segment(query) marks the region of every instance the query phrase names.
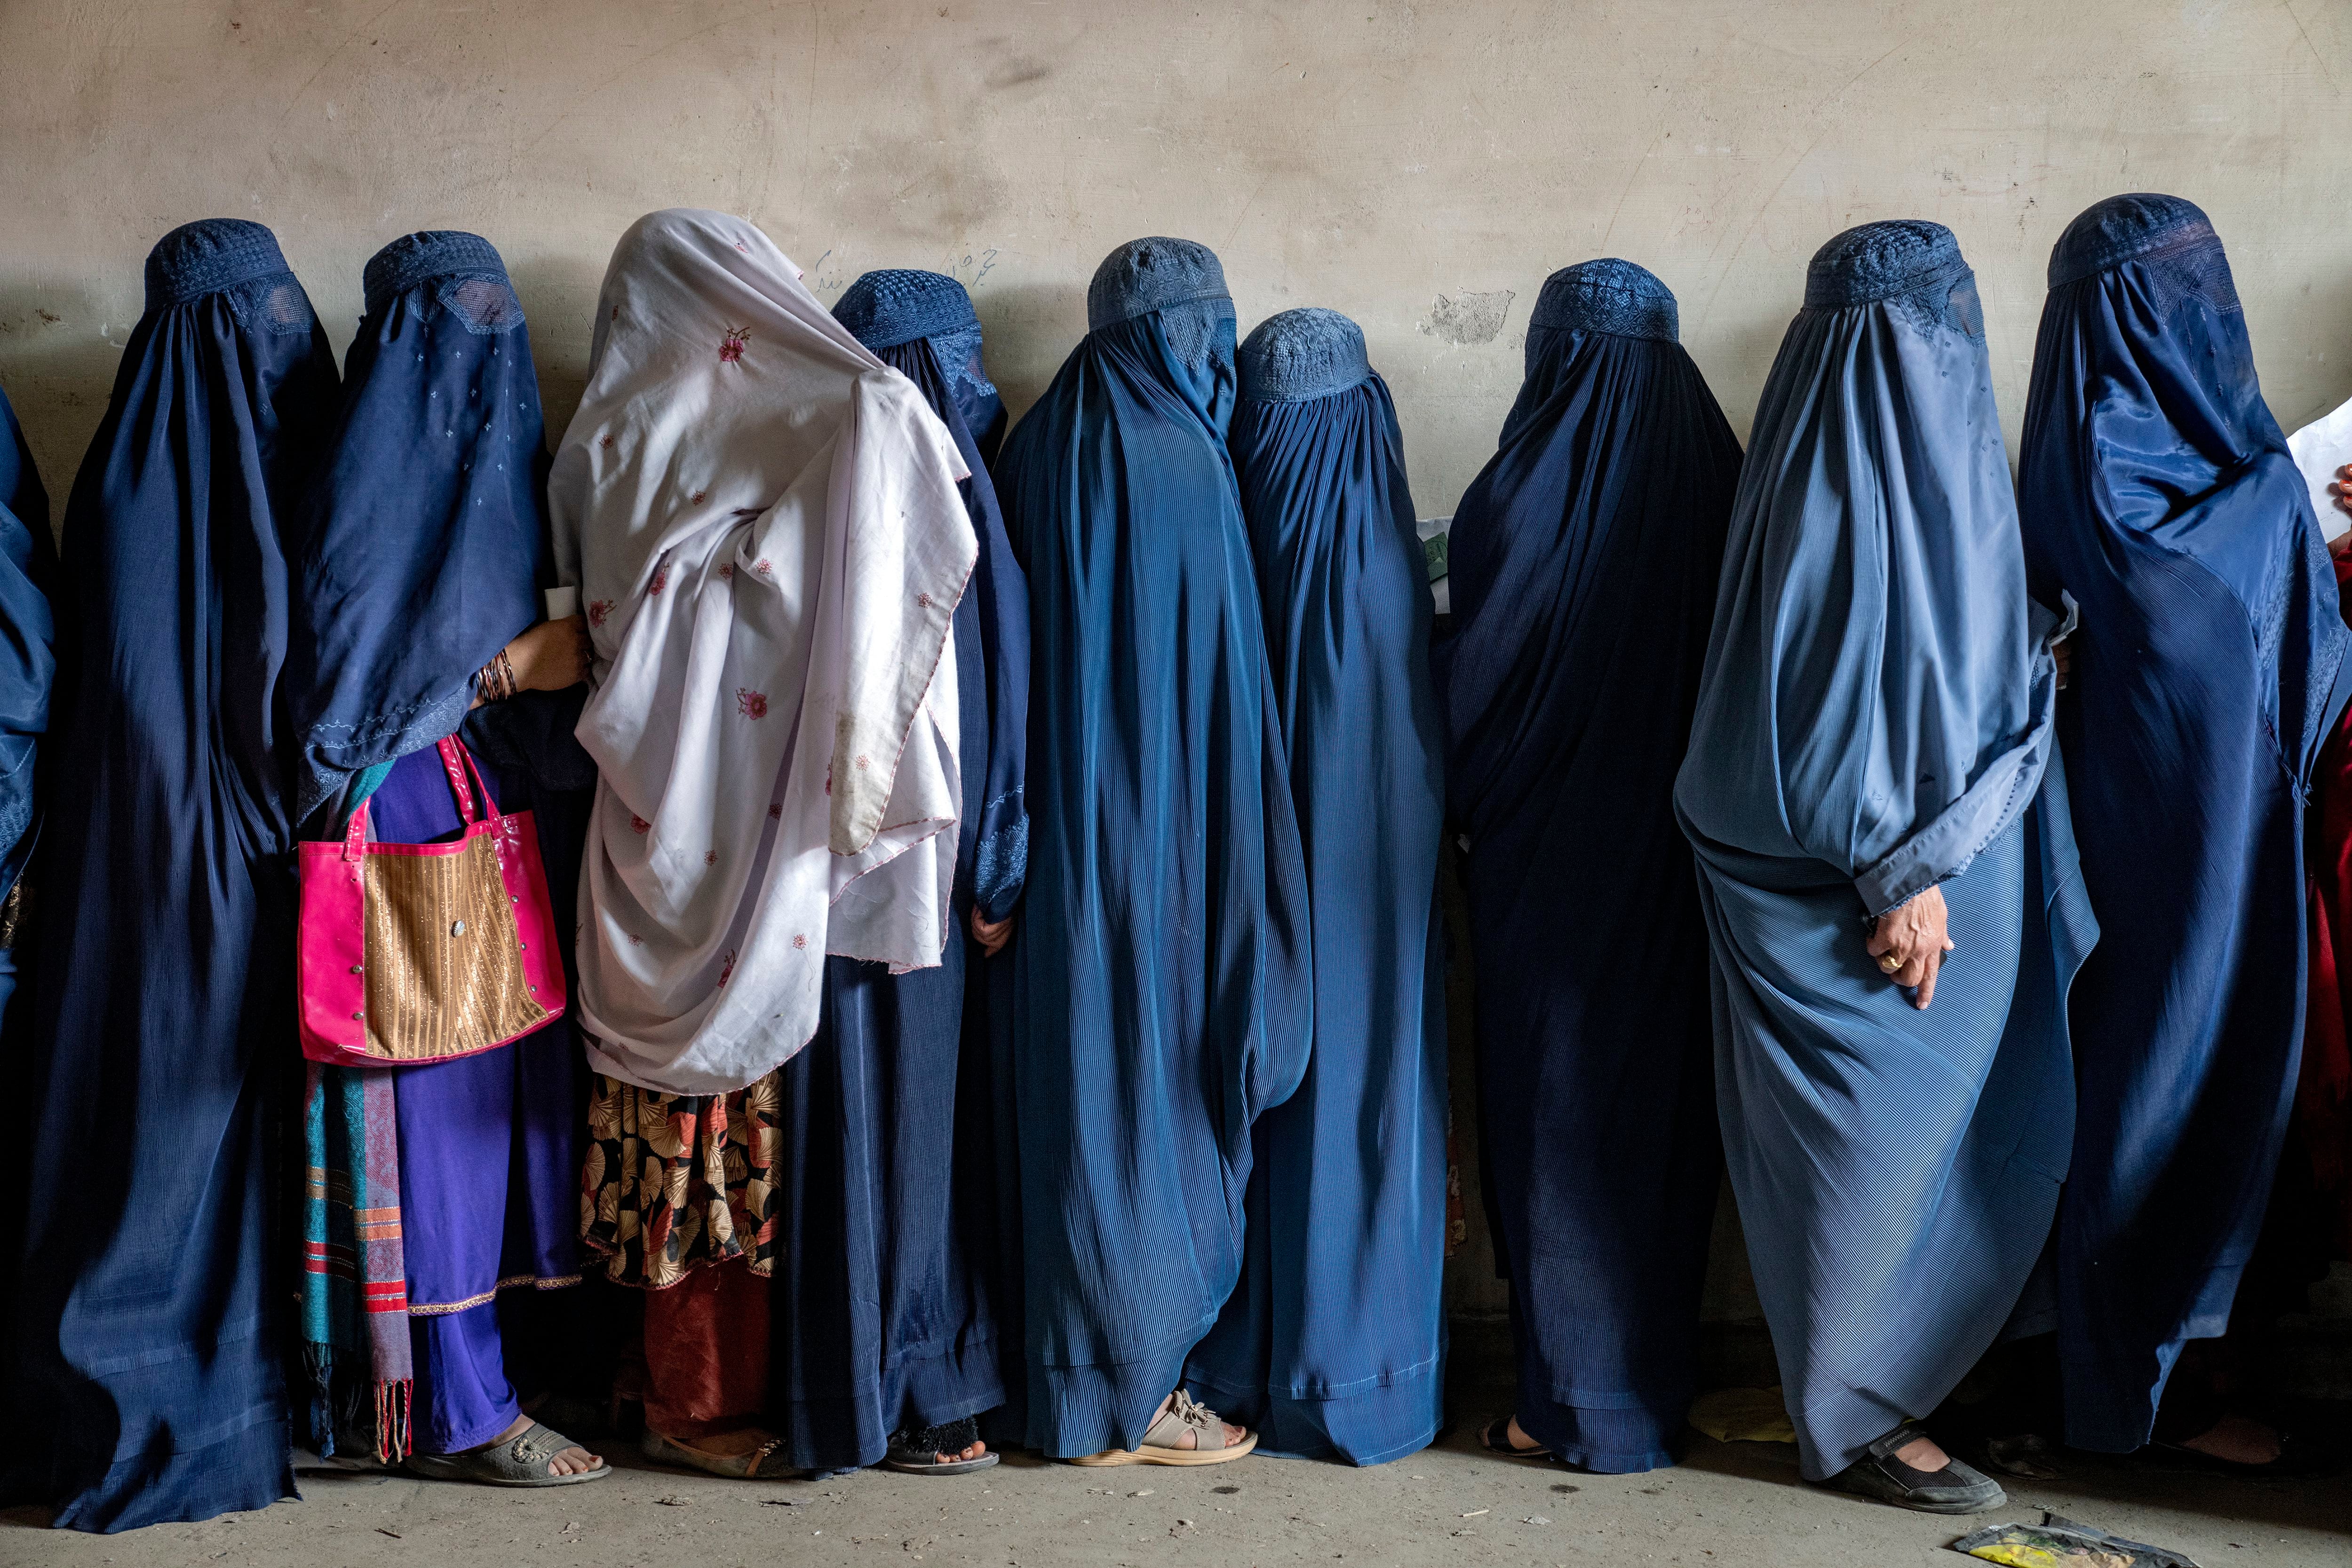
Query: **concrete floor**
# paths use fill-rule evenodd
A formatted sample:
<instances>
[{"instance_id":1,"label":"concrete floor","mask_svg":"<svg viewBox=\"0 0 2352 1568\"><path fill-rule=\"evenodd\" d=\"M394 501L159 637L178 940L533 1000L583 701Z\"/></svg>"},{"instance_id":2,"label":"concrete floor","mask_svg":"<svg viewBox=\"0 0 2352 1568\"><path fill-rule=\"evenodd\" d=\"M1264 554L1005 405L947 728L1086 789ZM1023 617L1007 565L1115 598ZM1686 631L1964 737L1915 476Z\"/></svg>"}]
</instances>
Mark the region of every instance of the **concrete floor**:
<instances>
[{"instance_id":1,"label":"concrete floor","mask_svg":"<svg viewBox=\"0 0 2352 1568\"><path fill-rule=\"evenodd\" d=\"M207 1522L104 1538L47 1531L33 1511L0 1511L0 1564L63 1568L184 1564L195 1568L419 1568L473 1563L718 1568L881 1563L1045 1568L1048 1565L1349 1563L1370 1565L1655 1563L1726 1568L1889 1568L1962 1563L1944 1549L1964 1526L1803 1487L1790 1445L1713 1443L1700 1437L1684 1467L1637 1477L1598 1477L1490 1458L1465 1430L1437 1448L1374 1470L1254 1458L1204 1469L1084 1469L1017 1456L974 1478L929 1479L874 1470L831 1481L731 1482L659 1470L621 1453L618 1476L589 1486L530 1494L396 1477L305 1477L306 1500ZM2352 1480L2253 1484L2070 1457L2065 1480L2010 1483L2011 1507L1975 1521L2040 1521L2043 1508L2190 1554L2205 1568L2346 1568L2352 1563Z\"/></svg>"}]
</instances>

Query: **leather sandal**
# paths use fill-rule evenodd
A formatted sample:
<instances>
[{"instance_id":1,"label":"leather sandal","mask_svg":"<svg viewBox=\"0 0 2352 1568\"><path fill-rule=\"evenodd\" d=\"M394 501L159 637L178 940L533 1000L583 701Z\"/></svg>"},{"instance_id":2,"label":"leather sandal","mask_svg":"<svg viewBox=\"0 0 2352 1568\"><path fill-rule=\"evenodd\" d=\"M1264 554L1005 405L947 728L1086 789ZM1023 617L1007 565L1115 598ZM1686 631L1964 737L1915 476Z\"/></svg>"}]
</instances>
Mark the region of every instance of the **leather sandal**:
<instances>
[{"instance_id":1,"label":"leather sandal","mask_svg":"<svg viewBox=\"0 0 2352 1568\"><path fill-rule=\"evenodd\" d=\"M646 1458L661 1464L688 1468L727 1479L779 1479L797 1473L779 1457L784 1440L772 1436L753 1448L736 1454L719 1454L664 1437L648 1426L640 1442L640 1451Z\"/></svg>"},{"instance_id":2,"label":"leather sandal","mask_svg":"<svg viewBox=\"0 0 2352 1568\"><path fill-rule=\"evenodd\" d=\"M1198 1404L1181 1389L1173 1394L1170 1406L1148 1429L1139 1448L1129 1450L1108 1450L1071 1459L1072 1464L1092 1467L1142 1465L1187 1467L1219 1464L1244 1457L1255 1449L1258 1434L1248 1430L1237 1442L1226 1447L1224 1426L1213 1410ZM1195 1448L1181 1448L1176 1446L1184 1432L1192 1432Z\"/></svg>"},{"instance_id":3,"label":"leather sandal","mask_svg":"<svg viewBox=\"0 0 2352 1568\"><path fill-rule=\"evenodd\" d=\"M404 1463L410 1471L427 1478L495 1486L524 1488L565 1486L604 1479L612 1473L611 1467L600 1458L593 1469L559 1476L549 1471L547 1462L565 1449L582 1447L560 1433L535 1421L513 1439L461 1453L446 1455L410 1455Z\"/></svg>"},{"instance_id":4,"label":"leather sandal","mask_svg":"<svg viewBox=\"0 0 2352 1568\"><path fill-rule=\"evenodd\" d=\"M1864 1455L1822 1485L1921 1512L1954 1515L1974 1513L2005 1505L2008 1500L2001 1486L1958 1458L1949 1458L1943 1469L1921 1471L1895 1458L1895 1451L1929 1434L1916 1421L1907 1421L1869 1444Z\"/></svg>"}]
</instances>

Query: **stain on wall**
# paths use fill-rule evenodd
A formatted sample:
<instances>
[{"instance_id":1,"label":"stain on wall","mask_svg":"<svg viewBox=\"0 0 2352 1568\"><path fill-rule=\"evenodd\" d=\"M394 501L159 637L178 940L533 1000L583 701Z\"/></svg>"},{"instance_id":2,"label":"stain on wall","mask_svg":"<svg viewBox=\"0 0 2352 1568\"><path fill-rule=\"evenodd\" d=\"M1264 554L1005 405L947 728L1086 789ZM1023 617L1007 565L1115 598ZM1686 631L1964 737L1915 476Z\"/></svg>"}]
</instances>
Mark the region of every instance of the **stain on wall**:
<instances>
[{"instance_id":1,"label":"stain on wall","mask_svg":"<svg viewBox=\"0 0 2352 1568\"><path fill-rule=\"evenodd\" d=\"M1516 291L1505 289L1489 292L1464 291L1452 296L1437 295L1429 315L1417 324L1420 331L1457 346L1483 345L1493 342L1501 333Z\"/></svg>"}]
</instances>

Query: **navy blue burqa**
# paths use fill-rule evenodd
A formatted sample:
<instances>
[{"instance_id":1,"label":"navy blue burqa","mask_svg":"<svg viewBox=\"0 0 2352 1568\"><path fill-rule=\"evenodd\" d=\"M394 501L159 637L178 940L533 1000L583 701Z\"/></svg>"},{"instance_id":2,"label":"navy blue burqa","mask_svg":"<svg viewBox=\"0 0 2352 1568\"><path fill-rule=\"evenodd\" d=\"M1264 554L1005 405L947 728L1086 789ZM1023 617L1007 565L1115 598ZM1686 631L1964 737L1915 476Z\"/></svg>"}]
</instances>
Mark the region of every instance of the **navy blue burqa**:
<instances>
[{"instance_id":1,"label":"navy blue burqa","mask_svg":"<svg viewBox=\"0 0 2352 1568\"><path fill-rule=\"evenodd\" d=\"M1707 944L1689 847L1674 818L1673 792L1696 699L1741 451L1700 371L1679 344L1675 298L1654 276L1629 262L1598 259L1552 275L1530 319L1526 378L1493 457L1463 497L1450 533L1453 631L1439 661L1449 716L1451 813L1470 844L1463 862L1475 966L1481 1145L1501 1270L1509 1281L1522 1428L1570 1461L1601 1472L1638 1471L1670 1463L1697 1379L1697 1306L1721 1168L1708 999L1692 974Z\"/></svg>"},{"instance_id":2,"label":"navy blue burqa","mask_svg":"<svg viewBox=\"0 0 2352 1568\"><path fill-rule=\"evenodd\" d=\"M0 395L0 901L12 894L38 838L37 754L47 726L56 662L54 620L48 596L58 573L49 520L49 500L12 409ZM20 927L0 903L0 1009L11 999L17 978L13 947Z\"/></svg>"},{"instance_id":3,"label":"navy blue burqa","mask_svg":"<svg viewBox=\"0 0 2352 1568\"><path fill-rule=\"evenodd\" d=\"M146 303L67 509L55 789L33 875L46 891L32 961L32 1027L23 1065L22 1135L39 1154L17 1198L27 1210L20 1296L10 1342L20 1376L11 1418L39 1411L39 1443L10 1483L11 1494L55 1506L58 1525L109 1531L257 1508L294 1493L286 1377L292 1248L279 1227L278 1129L299 1064L292 1008L293 837L278 684L287 645L288 528L335 412L338 379L324 333L267 228L214 219L173 230L147 258Z\"/></svg>"},{"instance_id":4,"label":"navy blue burqa","mask_svg":"<svg viewBox=\"0 0 2352 1568\"><path fill-rule=\"evenodd\" d=\"M1032 841L1017 960L1016 1035L1031 1443L1059 1458L1136 1445L1233 1289L1240 1268L1252 1123L1297 1087L1307 1062L1313 1018L1305 875L1249 544L1225 439L1235 392L1234 312L1214 256L1189 241L1149 238L1121 246L1098 268L1087 297L1090 331L1008 439L997 474L1013 541L1029 576L1033 649L1027 788Z\"/></svg>"},{"instance_id":5,"label":"navy blue burqa","mask_svg":"<svg viewBox=\"0 0 2352 1568\"><path fill-rule=\"evenodd\" d=\"M1260 1429L1260 1452L1377 1463L1424 1448L1443 1420L1443 1287L1446 1186L1446 1073L1442 934L1433 904L1443 815L1443 740L1427 671L1431 597L1392 402L1354 323L1331 310L1301 309L1278 314L1255 330L1239 350L1240 395L1230 442L1255 560L1276 694L1308 878L1316 962L1312 1061L1297 1093L1257 1121L1242 1282L1187 1368L1195 1394L1231 1421Z\"/></svg>"},{"instance_id":6,"label":"navy blue burqa","mask_svg":"<svg viewBox=\"0 0 2352 1568\"><path fill-rule=\"evenodd\" d=\"M499 253L467 232L429 231L399 236L371 258L364 272L365 314L345 360L342 404L306 512L283 679L304 832L337 840L362 799L384 840L422 842L456 834L460 823L434 743L463 727L502 810L530 810L566 949L594 765L571 734L581 694L525 693L471 710L477 671L538 619L553 574L544 493L548 458L528 327ZM492 1297L503 1291L534 1295L577 1276L581 1052L568 1016L499 1049L455 1061L320 1071L320 1091L330 1103L362 1093L364 1080L388 1072L397 1113L404 1256L415 1382L413 1429L417 1453L447 1453L502 1429L520 1412L515 1388L530 1362L530 1334L505 1341ZM337 1441L330 1412L374 1384L374 1370L319 1344L308 1355L316 1446ZM579 1307L566 1295L533 1303L541 1321ZM310 1150L310 1164L331 1165L325 1145Z\"/></svg>"},{"instance_id":7,"label":"navy blue burqa","mask_svg":"<svg viewBox=\"0 0 2352 1568\"><path fill-rule=\"evenodd\" d=\"M1833 1476L1907 1417L1931 1412L2002 1330L2041 1252L2066 1171L2074 1102L2064 1016L2066 988L2095 934L2074 858L2053 734L2055 612L2030 601L1974 280L1948 229L1909 220L1862 225L1823 246L1763 392L1737 490L1705 670L1675 800L1696 859L1712 954L1718 1101L1727 1163L1807 1479ZM1890 983L1866 951L1866 921L1939 888L1954 944L1928 1009Z\"/></svg>"},{"instance_id":8,"label":"navy blue burqa","mask_svg":"<svg viewBox=\"0 0 2352 1568\"><path fill-rule=\"evenodd\" d=\"M297 756L297 821L331 800L346 813L345 788L352 774L396 760L457 731L474 697L474 676L507 643L541 619L541 585L553 582L543 497L548 463L534 367L519 306L496 248L472 234L428 231L394 240L367 265L364 319L345 359L345 399L311 503L312 526L299 561L284 685ZM321 836L341 837L340 816Z\"/></svg>"},{"instance_id":9,"label":"navy blue burqa","mask_svg":"<svg viewBox=\"0 0 2352 1568\"><path fill-rule=\"evenodd\" d=\"M2037 597L2070 592L2080 607L2072 685L2058 727L2077 809L2084 877L2107 939L2084 969L2071 1005L2080 1101L2074 1165L2057 1230L2058 1329L2069 1443L2125 1452L2147 1440L2165 1379L2185 1340L2220 1335L2263 1218L2297 1077L2305 992L2301 807L2347 635L2308 495L2262 394L2221 244L2202 212L2179 198L2141 194L2104 201L2074 220L2053 250L2026 416L2020 480L2021 522Z\"/></svg>"},{"instance_id":10,"label":"navy blue burqa","mask_svg":"<svg viewBox=\"0 0 2352 1568\"><path fill-rule=\"evenodd\" d=\"M1027 650L1027 592L967 415L987 417L966 390L978 370L978 321L961 285L937 273L893 271L864 274L836 304L835 315L881 360L912 380L947 426L971 475L961 486L980 548L973 579L954 614L963 800L951 932L938 967L893 977L884 965L828 958L817 1035L781 1071L784 1157L772 1307L772 1402L790 1464L823 1470L878 1463L895 1429L943 1424L999 1406L1020 1354L996 1311L1001 1278L997 1038L989 1030L988 961L967 933L971 910L1001 921L1020 898L1027 831L1023 792ZM943 344L964 377L948 373Z\"/></svg>"}]
</instances>

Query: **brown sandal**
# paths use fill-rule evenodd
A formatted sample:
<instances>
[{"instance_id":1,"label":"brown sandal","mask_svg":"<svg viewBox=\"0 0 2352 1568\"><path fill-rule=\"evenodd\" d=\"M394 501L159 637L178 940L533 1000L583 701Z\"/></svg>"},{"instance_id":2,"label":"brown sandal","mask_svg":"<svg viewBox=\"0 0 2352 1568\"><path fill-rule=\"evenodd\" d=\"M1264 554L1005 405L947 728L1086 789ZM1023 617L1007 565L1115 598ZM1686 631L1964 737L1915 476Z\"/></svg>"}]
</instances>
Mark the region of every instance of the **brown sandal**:
<instances>
[{"instance_id":1,"label":"brown sandal","mask_svg":"<svg viewBox=\"0 0 2352 1568\"><path fill-rule=\"evenodd\" d=\"M797 1472L779 1459L782 1438L772 1437L753 1448L739 1454L717 1454L664 1437L648 1426L641 1438L640 1450L646 1458L664 1464L694 1469L716 1476L730 1479L779 1479Z\"/></svg>"}]
</instances>

